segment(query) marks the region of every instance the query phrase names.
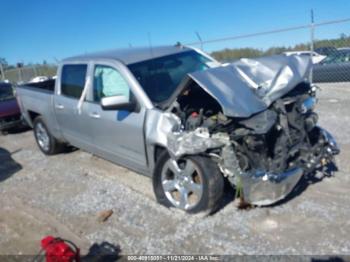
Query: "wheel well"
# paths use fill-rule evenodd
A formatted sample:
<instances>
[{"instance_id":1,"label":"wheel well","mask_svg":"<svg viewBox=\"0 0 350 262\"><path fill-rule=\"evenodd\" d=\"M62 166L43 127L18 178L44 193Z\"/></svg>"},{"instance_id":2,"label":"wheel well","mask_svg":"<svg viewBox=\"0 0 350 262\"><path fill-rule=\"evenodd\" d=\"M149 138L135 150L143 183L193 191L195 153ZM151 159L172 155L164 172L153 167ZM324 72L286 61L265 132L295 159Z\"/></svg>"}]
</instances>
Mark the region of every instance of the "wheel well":
<instances>
[{"instance_id":1,"label":"wheel well","mask_svg":"<svg viewBox=\"0 0 350 262\"><path fill-rule=\"evenodd\" d=\"M32 123L33 123L36 117L40 116L41 115L37 113L32 111L28 111L28 114Z\"/></svg>"},{"instance_id":2,"label":"wheel well","mask_svg":"<svg viewBox=\"0 0 350 262\"><path fill-rule=\"evenodd\" d=\"M166 148L162 146L156 145L155 144L154 155L154 163L158 163L157 162L161 154L165 151L166 151Z\"/></svg>"}]
</instances>

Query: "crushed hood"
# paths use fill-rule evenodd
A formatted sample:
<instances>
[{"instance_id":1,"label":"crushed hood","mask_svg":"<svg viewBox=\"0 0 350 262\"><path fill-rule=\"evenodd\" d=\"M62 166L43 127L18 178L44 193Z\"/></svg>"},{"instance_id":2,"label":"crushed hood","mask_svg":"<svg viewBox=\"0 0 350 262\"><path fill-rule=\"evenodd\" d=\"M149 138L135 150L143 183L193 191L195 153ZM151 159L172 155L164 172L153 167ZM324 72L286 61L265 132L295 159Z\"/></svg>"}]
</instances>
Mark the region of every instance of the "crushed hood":
<instances>
[{"instance_id":1,"label":"crushed hood","mask_svg":"<svg viewBox=\"0 0 350 262\"><path fill-rule=\"evenodd\" d=\"M302 82L307 81L312 64L311 59L300 56L291 56L277 55L275 56L265 57L254 59L242 59L229 65L196 72L189 74L189 78L194 81L213 97L216 99L221 106L225 115L232 117L248 117L269 107L272 102L289 92L298 84Z\"/></svg>"}]
</instances>

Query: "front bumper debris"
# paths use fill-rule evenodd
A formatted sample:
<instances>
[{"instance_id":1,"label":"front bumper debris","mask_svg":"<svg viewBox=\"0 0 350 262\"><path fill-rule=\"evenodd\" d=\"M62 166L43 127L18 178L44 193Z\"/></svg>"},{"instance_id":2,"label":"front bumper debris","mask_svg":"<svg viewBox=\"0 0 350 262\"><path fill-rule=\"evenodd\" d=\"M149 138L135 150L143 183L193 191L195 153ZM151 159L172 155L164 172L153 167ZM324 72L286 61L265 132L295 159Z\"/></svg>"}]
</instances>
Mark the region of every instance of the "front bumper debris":
<instances>
[{"instance_id":1,"label":"front bumper debris","mask_svg":"<svg viewBox=\"0 0 350 262\"><path fill-rule=\"evenodd\" d=\"M244 201L254 205L261 206L270 205L284 199L295 187L303 175L308 172L299 167L295 167L282 173L276 174L260 171L241 173L239 176L243 192ZM317 158L318 162L313 165L313 170L319 166L321 166L329 161L332 157L340 152L340 150L333 136L323 128L318 127L325 141L325 149L322 155Z\"/></svg>"},{"instance_id":2,"label":"front bumper debris","mask_svg":"<svg viewBox=\"0 0 350 262\"><path fill-rule=\"evenodd\" d=\"M326 130L320 127L318 127L323 135L327 144L328 144L328 150L330 154L335 155L339 154L340 153L340 149L334 137Z\"/></svg>"},{"instance_id":3,"label":"front bumper debris","mask_svg":"<svg viewBox=\"0 0 350 262\"><path fill-rule=\"evenodd\" d=\"M218 165L223 174L233 185L241 187L244 201L253 205L260 206L264 206L273 204L285 198L295 187L303 175L309 173L306 169L296 166L284 172L276 173L260 170L255 170L248 172L244 172L240 169L236 155L231 145L228 135L224 133L217 133L211 136L206 128L198 128L194 131L190 132L172 132L168 134L168 150L171 156L177 159L185 155L191 155L205 152L206 150L216 148L221 148L221 155L219 157ZM324 129L317 127L322 135L324 149L322 154L318 156L317 161L313 161L313 170L327 162L336 154L340 152L338 145L332 135Z\"/></svg>"},{"instance_id":4,"label":"front bumper debris","mask_svg":"<svg viewBox=\"0 0 350 262\"><path fill-rule=\"evenodd\" d=\"M286 197L294 188L302 176L304 171L300 168L294 168L283 173L277 174L266 173L261 171L259 171L252 173L243 173L240 177L242 186L243 194L244 201L254 205L261 206L269 205L275 203L280 200Z\"/></svg>"},{"instance_id":5,"label":"front bumper debris","mask_svg":"<svg viewBox=\"0 0 350 262\"><path fill-rule=\"evenodd\" d=\"M192 131L173 132L168 134L167 138L168 142L168 150L171 156L175 158L179 158L184 155L191 155L195 154L202 153L209 149L218 148L222 147L226 144L230 143L229 136L224 133L218 133L211 135L210 134L207 128L197 128L196 130Z\"/></svg>"}]
</instances>

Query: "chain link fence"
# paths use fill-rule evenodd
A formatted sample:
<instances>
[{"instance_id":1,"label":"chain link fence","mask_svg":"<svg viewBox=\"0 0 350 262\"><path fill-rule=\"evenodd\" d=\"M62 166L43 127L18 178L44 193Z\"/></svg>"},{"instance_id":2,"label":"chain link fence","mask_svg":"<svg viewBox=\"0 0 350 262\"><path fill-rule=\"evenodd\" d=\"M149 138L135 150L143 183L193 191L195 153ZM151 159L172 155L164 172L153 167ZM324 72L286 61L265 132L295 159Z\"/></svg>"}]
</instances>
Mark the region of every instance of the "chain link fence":
<instances>
[{"instance_id":1,"label":"chain link fence","mask_svg":"<svg viewBox=\"0 0 350 262\"><path fill-rule=\"evenodd\" d=\"M310 77L314 83L333 82L350 82L350 19L344 19L319 23L313 23L306 25L263 32L203 41L199 35L198 37L201 41L188 44L191 45L197 45L206 51L210 50L219 50L211 53L215 58L222 62L232 62L241 58L251 58L279 54L290 55L294 54L311 57L314 65L312 73Z\"/></svg>"},{"instance_id":2,"label":"chain link fence","mask_svg":"<svg viewBox=\"0 0 350 262\"><path fill-rule=\"evenodd\" d=\"M43 79L46 77L50 78L56 75L56 71L57 67L56 65L36 65L32 66L28 66L6 70L3 70L4 74L3 79L9 81L9 82L19 84L23 83L28 82L36 78L44 77Z\"/></svg>"},{"instance_id":3,"label":"chain link fence","mask_svg":"<svg viewBox=\"0 0 350 262\"><path fill-rule=\"evenodd\" d=\"M350 22L345 23L333 24L328 24L315 28L315 32L314 51L324 57L320 62L314 65L313 72L313 81L317 83L334 82L350 82ZM330 37L323 37L326 35L330 35Z\"/></svg>"}]
</instances>

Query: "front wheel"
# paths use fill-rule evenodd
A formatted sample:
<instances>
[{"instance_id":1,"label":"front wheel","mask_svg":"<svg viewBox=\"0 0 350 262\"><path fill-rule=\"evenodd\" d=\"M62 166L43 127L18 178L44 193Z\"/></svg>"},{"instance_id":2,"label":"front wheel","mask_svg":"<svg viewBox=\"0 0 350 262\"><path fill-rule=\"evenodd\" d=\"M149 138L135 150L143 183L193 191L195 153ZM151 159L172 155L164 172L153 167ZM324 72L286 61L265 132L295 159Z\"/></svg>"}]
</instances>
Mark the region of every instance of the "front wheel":
<instances>
[{"instance_id":1,"label":"front wheel","mask_svg":"<svg viewBox=\"0 0 350 262\"><path fill-rule=\"evenodd\" d=\"M224 182L223 177L217 165L212 159L202 156L187 156L177 161L171 158L167 152L165 152L160 156L156 165L153 177L153 187L158 202L168 207L176 207L190 213L206 212L211 213L217 208L223 194L224 188Z\"/></svg>"}]
</instances>

